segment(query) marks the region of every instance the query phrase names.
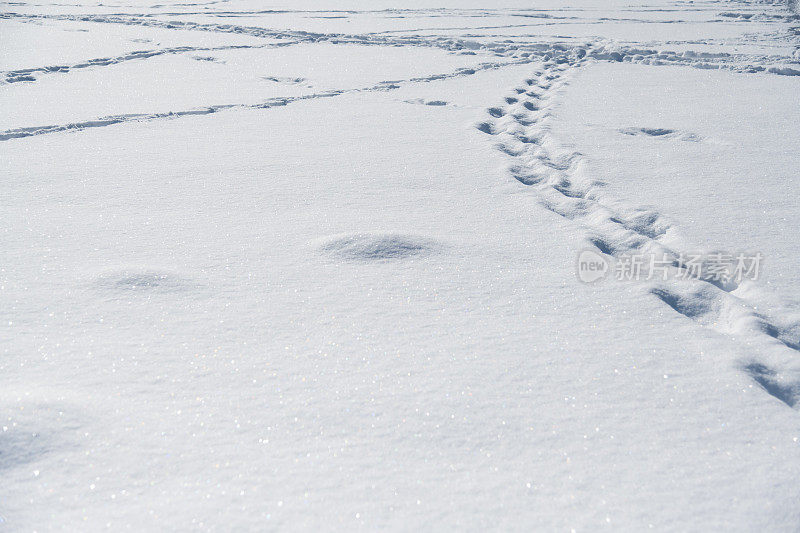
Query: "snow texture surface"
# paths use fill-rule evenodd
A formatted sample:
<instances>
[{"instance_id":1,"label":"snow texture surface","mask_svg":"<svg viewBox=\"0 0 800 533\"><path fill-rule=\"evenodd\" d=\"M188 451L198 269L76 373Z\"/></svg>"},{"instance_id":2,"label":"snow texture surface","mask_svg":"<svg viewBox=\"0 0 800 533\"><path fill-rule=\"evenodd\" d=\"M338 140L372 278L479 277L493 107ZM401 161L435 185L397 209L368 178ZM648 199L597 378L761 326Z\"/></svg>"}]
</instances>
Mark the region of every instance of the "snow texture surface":
<instances>
[{"instance_id":1,"label":"snow texture surface","mask_svg":"<svg viewBox=\"0 0 800 533\"><path fill-rule=\"evenodd\" d=\"M48 2L0 2L0 531L346 531L359 530L436 531L797 531L800 527L800 150L800 16L796 2L700 0L499 0L379 0L148 2L137 0ZM687 256L740 253L764 256L759 278L719 278L693 270ZM665 258L665 275L626 279L608 275L635 255ZM603 266L600 282L580 278L581 257Z\"/></svg>"}]
</instances>

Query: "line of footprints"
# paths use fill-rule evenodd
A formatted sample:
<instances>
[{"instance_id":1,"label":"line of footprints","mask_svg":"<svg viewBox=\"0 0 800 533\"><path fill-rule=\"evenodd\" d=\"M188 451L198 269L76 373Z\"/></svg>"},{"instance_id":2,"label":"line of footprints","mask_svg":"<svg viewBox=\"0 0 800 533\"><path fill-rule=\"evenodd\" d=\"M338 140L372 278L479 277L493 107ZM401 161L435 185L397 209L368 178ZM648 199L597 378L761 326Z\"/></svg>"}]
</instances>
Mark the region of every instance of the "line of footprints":
<instances>
[{"instance_id":1,"label":"line of footprints","mask_svg":"<svg viewBox=\"0 0 800 533\"><path fill-rule=\"evenodd\" d=\"M625 255L652 254L669 257L674 268L688 270L678 250L686 247L670 222L654 210L628 205L606 193L603 182L588 178L579 169L582 164L582 154L562 147L551 132L554 98L566 84L571 74L588 60L584 55L552 58L504 99L504 104L487 109L488 119L475 125L478 130L492 137L498 150L509 157L508 172L515 180L536 190L538 200L546 208L561 216L579 223L588 232L588 239L601 253L618 258ZM792 350L800 351L800 344L795 337L791 324L781 326L756 311L754 306L733 292L740 286L734 281L720 280L702 275L664 284L651 289L651 293L677 312L725 334L766 334ZM742 369L771 394L790 406L800 405L800 381L791 378L787 381L778 378L778 372L755 360L743 364Z\"/></svg>"}]
</instances>

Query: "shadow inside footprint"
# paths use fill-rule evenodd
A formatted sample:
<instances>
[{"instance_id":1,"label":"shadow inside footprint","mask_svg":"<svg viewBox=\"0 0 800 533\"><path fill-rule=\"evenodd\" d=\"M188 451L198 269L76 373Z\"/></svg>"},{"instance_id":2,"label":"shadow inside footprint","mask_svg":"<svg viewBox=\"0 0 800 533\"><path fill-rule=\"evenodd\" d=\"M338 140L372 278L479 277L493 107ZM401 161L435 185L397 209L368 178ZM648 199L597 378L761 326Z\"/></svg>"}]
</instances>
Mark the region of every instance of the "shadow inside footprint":
<instances>
[{"instance_id":1,"label":"shadow inside footprint","mask_svg":"<svg viewBox=\"0 0 800 533\"><path fill-rule=\"evenodd\" d=\"M689 318L698 319L712 310L711 304L701 295L684 296L662 289L653 289L651 292L657 297L677 312Z\"/></svg>"},{"instance_id":2,"label":"shadow inside footprint","mask_svg":"<svg viewBox=\"0 0 800 533\"><path fill-rule=\"evenodd\" d=\"M796 383L792 384L787 384L781 383L778 379L777 372L760 363L751 363L744 367L745 371L767 392L790 407L794 408L800 399L800 384Z\"/></svg>"},{"instance_id":3,"label":"shadow inside footprint","mask_svg":"<svg viewBox=\"0 0 800 533\"><path fill-rule=\"evenodd\" d=\"M588 239L590 243L596 247L600 252L609 256L614 256L616 251L613 245L604 239L597 237L592 237Z\"/></svg>"},{"instance_id":4,"label":"shadow inside footprint","mask_svg":"<svg viewBox=\"0 0 800 533\"><path fill-rule=\"evenodd\" d=\"M483 122L476 125L476 128L480 131L487 134L491 135L495 135L497 133L496 132L492 124L487 122Z\"/></svg>"}]
</instances>

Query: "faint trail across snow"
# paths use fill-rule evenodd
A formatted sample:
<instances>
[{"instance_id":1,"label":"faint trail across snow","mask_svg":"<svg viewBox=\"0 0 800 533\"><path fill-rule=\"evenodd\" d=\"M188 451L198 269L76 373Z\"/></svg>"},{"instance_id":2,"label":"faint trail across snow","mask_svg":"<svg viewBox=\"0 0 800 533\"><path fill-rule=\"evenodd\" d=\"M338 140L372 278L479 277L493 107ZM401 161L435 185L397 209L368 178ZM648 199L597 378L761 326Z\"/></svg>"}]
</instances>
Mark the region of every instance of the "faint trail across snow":
<instances>
[{"instance_id":1,"label":"faint trail across snow","mask_svg":"<svg viewBox=\"0 0 800 533\"><path fill-rule=\"evenodd\" d=\"M283 106L293 103L308 100L333 97L345 94L379 91L388 91L400 88L402 84L423 83L472 75L481 70L494 70L510 66L529 63L533 60L523 59L504 62L489 62L470 68L459 68L452 72L398 80L384 81L371 86L359 88L327 91L299 96L278 97L254 104L222 104L181 111L144 114L126 114L103 117L86 121L63 124L14 128L0 132L0 141L5 141L46 134L108 126L122 123L150 121L164 119L171 119L188 116L206 115L230 109L265 109Z\"/></svg>"},{"instance_id":2,"label":"faint trail across snow","mask_svg":"<svg viewBox=\"0 0 800 533\"><path fill-rule=\"evenodd\" d=\"M33 74L65 73L74 70L96 67L114 65L133 60L141 60L164 55L203 51L204 52L230 50L243 49L264 48L271 45L234 45L215 47L191 47L185 46L151 50L134 51L120 56L104 58L95 58L71 65L57 65L11 70L0 73L6 79L0 80L0 84L25 81L35 81ZM290 43L282 43L282 47Z\"/></svg>"},{"instance_id":3,"label":"faint trail across snow","mask_svg":"<svg viewBox=\"0 0 800 533\"><path fill-rule=\"evenodd\" d=\"M166 29L201 31L247 35L254 37L286 41L286 45L301 43L353 44L375 46L413 46L437 48L452 52L475 52L504 57L549 59L575 46L551 39L544 42L514 41L504 38L497 41L486 40L486 35L479 40L465 36L427 35L390 35L386 32L355 34L313 32L294 30L278 30L253 26L244 26L233 24L217 24L175 20L164 21L143 15L59 15L0 13L0 18L31 20L43 19L152 27ZM702 69L723 69L746 73L765 72L778 75L800 75L793 58L782 55L771 55L696 51L690 50L679 52L668 49L657 49L623 45L607 39L596 38L591 56L598 60L618 62L628 62L652 65L679 65ZM787 15L775 15L776 20L788 22Z\"/></svg>"}]
</instances>

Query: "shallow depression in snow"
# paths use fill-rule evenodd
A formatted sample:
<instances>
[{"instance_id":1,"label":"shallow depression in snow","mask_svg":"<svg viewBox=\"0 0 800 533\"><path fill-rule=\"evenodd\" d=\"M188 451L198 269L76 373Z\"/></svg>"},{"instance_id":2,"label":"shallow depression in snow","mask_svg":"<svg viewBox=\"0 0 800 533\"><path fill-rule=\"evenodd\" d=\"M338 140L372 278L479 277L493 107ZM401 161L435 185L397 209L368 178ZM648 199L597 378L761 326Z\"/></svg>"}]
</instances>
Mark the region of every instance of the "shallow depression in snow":
<instances>
[{"instance_id":1,"label":"shallow depression in snow","mask_svg":"<svg viewBox=\"0 0 800 533\"><path fill-rule=\"evenodd\" d=\"M8 402L0 401L0 475L20 467L39 461L54 452L62 452L76 445L73 434L82 426L70 406L66 404L43 401L24 401L19 399ZM38 470L34 475L38 476Z\"/></svg>"},{"instance_id":2,"label":"shallow depression in snow","mask_svg":"<svg viewBox=\"0 0 800 533\"><path fill-rule=\"evenodd\" d=\"M164 293L181 292L198 287L196 282L172 272L164 270L141 268L127 268L103 273L97 278L98 287L109 291L132 292Z\"/></svg>"},{"instance_id":3,"label":"shallow depression in snow","mask_svg":"<svg viewBox=\"0 0 800 533\"><path fill-rule=\"evenodd\" d=\"M398 260L435 253L442 249L442 245L434 240L425 237L391 233L358 233L356 234L337 235L317 242L318 249L323 253L346 260L357 261L377 261Z\"/></svg>"},{"instance_id":4,"label":"shallow depression in snow","mask_svg":"<svg viewBox=\"0 0 800 533\"><path fill-rule=\"evenodd\" d=\"M0 472L6 471L22 465L30 463L39 459L44 455L54 446L51 435L35 430L24 428L10 428L4 426L0 431Z\"/></svg>"}]
</instances>

